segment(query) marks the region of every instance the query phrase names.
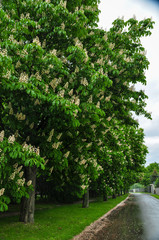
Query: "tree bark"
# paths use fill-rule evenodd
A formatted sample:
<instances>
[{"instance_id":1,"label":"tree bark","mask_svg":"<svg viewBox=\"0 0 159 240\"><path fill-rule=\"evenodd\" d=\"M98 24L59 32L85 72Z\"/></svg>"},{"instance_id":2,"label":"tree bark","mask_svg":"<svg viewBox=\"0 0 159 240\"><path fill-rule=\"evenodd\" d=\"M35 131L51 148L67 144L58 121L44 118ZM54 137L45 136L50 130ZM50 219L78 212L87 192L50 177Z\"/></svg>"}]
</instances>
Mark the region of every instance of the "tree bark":
<instances>
[{"instance_id":1,"label":"tree bark","mask_svg":"<svg viewBox=\"0 0 159 240\"><path fill-rule=\"evenodd\" d=\"M116 194L114 193L113 192L112 198L115 199L116 198Z\"/></svg>"},{"instance_id":2,"label":"tree bark","mask_svg":"<svg viewBox=\"0 0 159 240\"><path fill-rule=\"evenodd\" d=\"M26 167L25 172L25 178L27 183L30 180L32 180L33 189L29 194L29 198L23 197L21 201L20 217L19 218L20 221L26 223L34 223L34 219L35 203L35 196L36 178L36 174L37 170L36 166L32 166L34 167Z\"/></svg>"},{"instance_id":3,"label":"tree bark","mask_svg":"<svg viewBox=\"0 0 159 240\"><path fill-rule=\"evenodd\" d=\"M108 199L108 197L106 191L103 191L103 201L107 201Z\"/></svg>"},{"instance_id":4,"label":"tree bark","mask_svg":"<svg viewBox=\"0 0 159 240\"><path fill-rule=\"evenodd\" d=\"M87 191L83 196L83 202L82 207L84 208L88 208L89 206L89 189L88 187Z\"/></svg>"}]
</instances>

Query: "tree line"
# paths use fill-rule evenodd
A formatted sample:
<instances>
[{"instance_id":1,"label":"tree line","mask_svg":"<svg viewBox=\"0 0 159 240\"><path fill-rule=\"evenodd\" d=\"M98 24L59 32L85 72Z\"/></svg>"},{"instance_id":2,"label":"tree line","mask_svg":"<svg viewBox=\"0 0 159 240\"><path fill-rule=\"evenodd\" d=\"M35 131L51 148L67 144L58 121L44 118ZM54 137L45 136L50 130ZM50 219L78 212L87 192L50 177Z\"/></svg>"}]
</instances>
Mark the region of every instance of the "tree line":
<instances>
[{"instance_id":1,"label":"tree line","mask_svg":"<svg viewBox=\"0 0 159 240\"><path fill-rule=\"evenodd\" d=\"M146 84L145 71L148 67L149 63L145 55L145 50L141 43L141 37L152 35L153 21L149 18L140 21L136 20L135 16L126 21L120 18L114 21L109 31L98 28L99 15L98 0L71 0L67 1L59 0L10 0L6 1L2 0L0 8L0 211L6 211L11 199L21 203L20 221L27 222L34 222L34 218L36 179L40 177L52 183L52 189L60 192L68 189L71 194L87 199L89 189L93 188L102 193L106 200L108 194L114 195L126 190L135 182L137 173L141 171L148 151L144 143L144 132L135 119L133 113L151 119L151 115L145 109L147 96L142 90L138 91L134 88L136 83Z\"/></svg>"},{"instance_id":2,"label":"tree line","mask_svg":"<svg viewBox=\"0 0 159 240\"><path fill-rule=\"evenodd\" d=\"M154 184L158 189L159 185L159 163L155 162L154 162L143 168L142 173L140 175L139 179L139 183L140 183L144 186L146 187L150 185L150 184Z\"/></svg>"}]
</instances>

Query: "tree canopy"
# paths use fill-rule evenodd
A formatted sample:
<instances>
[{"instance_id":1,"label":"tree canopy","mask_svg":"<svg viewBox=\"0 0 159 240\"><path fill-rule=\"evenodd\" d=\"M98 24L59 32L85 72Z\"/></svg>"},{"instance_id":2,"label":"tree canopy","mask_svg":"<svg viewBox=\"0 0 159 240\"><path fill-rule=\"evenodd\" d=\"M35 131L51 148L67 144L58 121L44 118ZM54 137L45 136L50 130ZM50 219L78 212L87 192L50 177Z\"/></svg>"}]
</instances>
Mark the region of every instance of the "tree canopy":
<instances>
[{"instance_id":1,"label":"tree canopy","mask_svg":"<svg viewBox=\"0 0 159 240\"><path fill-rule=\"evenodd\" d=\"M10 0L6 1L2 0L0 10L0 110L0 157L1 161L0 172L0 210L6 210L9 198L13 197L18 200L25 196L31 198L30 192L35 191L35 181L36 175L44 174L49 179L54 181L56 188L60 190L67 185L72 186L74 190L73 194L81 196L85 193L91 184L98 179L98 188L105 192L109 191L116 192L123 188L127 188L132 184L135 172L139 171L145 160L147 148L144 144L144 133L137 121L133 118L132 111L137 115L143 114L146 118L152 118L145 109L147 97L143 91L136 91L134 85L139 82L146 85L145 71L148 67L149 63L145 55L145 50L140 41L141 37L150 35L153 24L150 18L138 22L134 17L126 21L118 18L113 22L113 26L108 32L97 27L99 13L97 0L78 0L74 1L36 0Z\"/></svg>"},{"instance_id":2,"label":"tree canopy","mask_svg":"<svg viewBox=\"0 0 159 240\"><path fill-rule=\"evenodd\" d=\"M155 162L150 164L147 167L143 168L140 179L140 181L144 186L148 186L150 184L156 184L154 185L158 186L159 170L159 163Z\"/></svg>"}]
</instances>

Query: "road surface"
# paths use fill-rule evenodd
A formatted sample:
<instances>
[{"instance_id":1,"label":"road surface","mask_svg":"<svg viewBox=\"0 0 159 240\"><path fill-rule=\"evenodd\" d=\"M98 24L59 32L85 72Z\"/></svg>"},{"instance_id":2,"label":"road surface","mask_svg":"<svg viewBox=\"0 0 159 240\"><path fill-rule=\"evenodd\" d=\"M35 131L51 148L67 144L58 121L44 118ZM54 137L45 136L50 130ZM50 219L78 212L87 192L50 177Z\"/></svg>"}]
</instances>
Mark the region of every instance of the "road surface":
<instances>
[{"instance_id":1,"label":"road surface","mask_svg":"<svg viewBox=\"0 0 159 240\"><path fill-rule=\"evenodd\" d=\"M144 235L144 239L147 240L159 240L159 199L157 199L147 194L139 194L139 193L134 195L137 200L137 202L141 211L141 218L143 225Z\"/></svg>"},{"instance_id":2,"label":"road surface","mask_svg":"<svg viewBox=\"0 0 159 240\"><path fill-rule=\"evenodd\" d=\"M159 240L159 200L147 194L141 194L137 193L135 194L131 194L129 198L119 207L114 208L110 213L105 215L100 219L99 219L91 225L86 228L82 233L74 238L74 240L133 240Z\"/></svg>"}]
</instances>

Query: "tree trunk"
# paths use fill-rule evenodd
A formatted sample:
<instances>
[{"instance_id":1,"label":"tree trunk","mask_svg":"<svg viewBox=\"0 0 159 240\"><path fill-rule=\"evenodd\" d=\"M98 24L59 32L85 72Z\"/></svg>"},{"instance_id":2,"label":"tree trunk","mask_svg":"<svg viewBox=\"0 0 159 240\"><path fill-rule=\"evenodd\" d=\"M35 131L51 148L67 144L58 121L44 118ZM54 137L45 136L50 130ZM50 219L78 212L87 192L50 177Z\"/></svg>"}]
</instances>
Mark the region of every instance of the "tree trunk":
<instances>
[{"instance_id":1,"label":"tree trunk","mask_svg":"<svg viewBox=\"0 0 159 240\"><path fill-rule=\"evenodd\" d=\"M83 196L83 202L82 207L84 208L88 208L89 206L89 189L88 187L87 191Z\"/></svg>"},{"instance_id":2,"label":"tree trunk","mask_svg":"<svg viewBox=\"0 0 159 240\"><path fill-rule=\"evenodd\" d=\"M108 197L106 191L103 191L103 201L107 201L108 199Z\"/></svg>"},{"instance_id":3,"label":"tree trunk","mask_svg":"<svg viewBox=\"0 0 159 240\"><path fill-rule=\"evenodd\" d=\"M112 198L115 199L116 198L116 194L114 193L113 192Z\"/></svg>"},{"instance_id":4,"label":"tree trunk","mask_svg":"<svg viewBox=\"0 0 159 240\"><path fill-rule=\"evenodd\" d=\"M20 218L18 219L22 222L27 223L34 223L34 219L35 203L35 196L36 178L36 174L37 170L36 166L32 166L34 167L26 167L25 172L25 178L27 183L30 179L31 181L32 179L33 191L30 191L29 196L29 198L23 197L21 201Z\"/></svg>"}]
</instances>

